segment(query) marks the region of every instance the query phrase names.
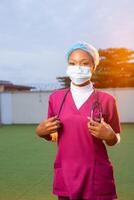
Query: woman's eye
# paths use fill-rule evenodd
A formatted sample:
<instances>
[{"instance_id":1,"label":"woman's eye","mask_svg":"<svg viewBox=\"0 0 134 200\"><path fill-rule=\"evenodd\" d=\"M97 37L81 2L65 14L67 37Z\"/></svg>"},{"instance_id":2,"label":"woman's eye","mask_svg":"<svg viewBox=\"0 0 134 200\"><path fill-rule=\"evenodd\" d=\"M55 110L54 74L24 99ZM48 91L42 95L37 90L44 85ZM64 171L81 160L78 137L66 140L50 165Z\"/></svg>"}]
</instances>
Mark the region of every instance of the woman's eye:
<instances>
[{"instance_id":1,"label":"woman's eye","mask_svg":"<svg viewBox=\"0 0 134 200\"><path fill-rule=\"evenodd\" d=\"M82 65L89 65L89 63L85 62L87 63L82 63Z\"/></svg>"},{"instance_id":2,"label":"woman's eye","mask_svg":"<svg viewBox=\"0 0 134 200\"><path fill-rule=\"evenodd\" d=\"M69 63L69 65L75 65L75 63Z\"/></svg>"}]
</instances>

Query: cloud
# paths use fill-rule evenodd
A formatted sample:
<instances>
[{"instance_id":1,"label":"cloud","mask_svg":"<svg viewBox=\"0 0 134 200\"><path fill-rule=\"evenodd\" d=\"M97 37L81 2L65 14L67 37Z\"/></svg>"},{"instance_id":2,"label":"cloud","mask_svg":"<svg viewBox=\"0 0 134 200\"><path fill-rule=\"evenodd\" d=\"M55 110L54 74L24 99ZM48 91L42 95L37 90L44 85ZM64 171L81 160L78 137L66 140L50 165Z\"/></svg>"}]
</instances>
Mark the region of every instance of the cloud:
<instances>
[{"instance_id":1,"label":"cloud","mask_svg":"<svg viewBox=\"0 0 134 200\"><path fill-rule=\"evenodd\" d=\"M56 76L57 76L62 73L64 74L65 68L60 69L62 68L60 67L64 65L61 62L62 58L60 57L58 52L53 52L46 50L47 51L37 52L32 52L4 51L0 51L0 68L1 72L0 75L0 79L5 80L9 79L8 80L31 83L32 82L46 82L50 80L50 79L54 81L56 80ZM60 66L57 65L58 62Z\"/></svg>"},{"instance_id":2,"label":"cloud","mask_svg":"<svg viewBox=\"0 0 134 200\"><path fill-rule=\"evenodd\" d=\"M133 9L134 5L134 0L115 0L111 1L103 0L104 1L96 0L92 1L86 0L81 1L79 0L70 0L66 1L60 0L55 1L45 0L11 0L13 1L5 0L0 0L0 14L1 12L0 25L1 29L0 34L0 71L1 69L0 79L15 79L25 81L23 80L34 81L45 80L49 81L53 80L57 76L65 73L66 64L64 58L65 52L69 46L78 41L88 41L98 48L102 48L123 46L130 48L134 48L134 41L133 37L134 33L134 27L133 23L134 15Z\"/></svg>"}]
</instances>

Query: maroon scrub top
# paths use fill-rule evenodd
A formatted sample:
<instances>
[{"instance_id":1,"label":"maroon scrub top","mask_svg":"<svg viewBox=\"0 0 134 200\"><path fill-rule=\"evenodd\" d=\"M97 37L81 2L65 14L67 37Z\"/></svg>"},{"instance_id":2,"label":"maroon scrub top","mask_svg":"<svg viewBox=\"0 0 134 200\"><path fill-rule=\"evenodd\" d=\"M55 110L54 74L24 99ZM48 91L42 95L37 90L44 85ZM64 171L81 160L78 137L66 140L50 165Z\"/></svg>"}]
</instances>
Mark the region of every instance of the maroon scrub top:
<instances>
[{"instance_id":1,"label":"maroon scrub top","mask_svg":"<svg viewBox=\"0 0 134 200\"><path fill-rule=\"evenodd\" d=\"M101 140L92 136L87 126L88 121L87 117L90 116L91 110L91 106L94 100L93 92L83 105L78 110L73 99L71 91L69 91L63 104L59 117L62 124L62 127L58 133L58 141L57 143L58 147L54 164L53 171L54 169L53 186L53 194L60 196L67 196L71 199L77 199L100 200L107 200L116 199L117 197L115 185L113 167L109 158L107 152L104 142ZM98 90L97 94L102 107L102 115L106 123L110 124L113 129L116 133L120 133L120 126L118 114L115 100L113 96L107 93ZM52 93L49 98L48 118L57 115L58 113L64 97L68 89L60 89Z\"/></svg>"}]
</instances>

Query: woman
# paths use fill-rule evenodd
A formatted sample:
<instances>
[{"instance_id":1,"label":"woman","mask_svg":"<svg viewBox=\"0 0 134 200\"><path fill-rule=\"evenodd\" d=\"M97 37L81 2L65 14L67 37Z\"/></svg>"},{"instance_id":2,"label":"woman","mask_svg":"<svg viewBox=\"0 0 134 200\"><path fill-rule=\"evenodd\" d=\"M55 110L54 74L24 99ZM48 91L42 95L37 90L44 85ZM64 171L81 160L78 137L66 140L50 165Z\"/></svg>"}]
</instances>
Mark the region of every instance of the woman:
<instances>
[{"instance_id":1,"label":"woman","mask_svg":"<svg viewBox=\"0 0 134 200\"><path fill-rule=\"evenodd\" d=\"M69 89L64 89L58 90L52 93L49 98L48 119L44 121L37 127L36 131L39 136L48 140L53 140L53 133L58 132L58 137L57 141L58 145L58 149L54 163L53 193L57 195L59 200L113 200L117 198L112 165L109 159L105 145L113 146L119 142L120 124L116 104L114 97L109 94L94 89L91 81L91 77L99 62L99 55L97 50L89 44L82 42L84 43L78 43L72 47L70 49L67 54L67 59L68 63L67 74L71 80L71 85Z\"/></svg>"}]
</instances>

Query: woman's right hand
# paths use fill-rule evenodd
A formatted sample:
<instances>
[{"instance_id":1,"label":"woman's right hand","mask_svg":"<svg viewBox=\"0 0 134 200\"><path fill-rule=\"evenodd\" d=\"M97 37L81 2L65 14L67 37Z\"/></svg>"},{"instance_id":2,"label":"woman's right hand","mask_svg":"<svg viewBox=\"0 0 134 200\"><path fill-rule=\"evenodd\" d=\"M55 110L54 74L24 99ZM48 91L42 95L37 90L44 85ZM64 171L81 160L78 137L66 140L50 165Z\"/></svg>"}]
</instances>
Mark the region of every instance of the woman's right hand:
<instances>
[{"instance_id":1,"label":"woman's right hand","mask_svg":"<svg viewBox=\"0 0 134 200\"><path fill-rule=\"evenodd\" d=\"M42 122L37 126L36 131L37 135L41 137L43 137L55 132L56 132L60 129L61 125L60 121L57 116L55 116L50 118L49 118L46 120Z\"/></svg>"}]
</instances>

